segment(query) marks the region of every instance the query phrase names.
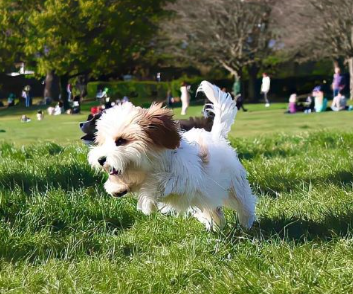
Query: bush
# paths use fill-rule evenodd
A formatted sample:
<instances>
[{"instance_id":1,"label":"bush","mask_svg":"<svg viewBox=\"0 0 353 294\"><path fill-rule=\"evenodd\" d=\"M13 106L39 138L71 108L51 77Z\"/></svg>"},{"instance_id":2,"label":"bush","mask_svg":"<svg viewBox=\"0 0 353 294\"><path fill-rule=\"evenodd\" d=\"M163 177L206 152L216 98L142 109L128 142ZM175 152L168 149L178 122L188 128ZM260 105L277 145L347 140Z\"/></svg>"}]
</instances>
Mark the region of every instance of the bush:
<instances>
[{"instance_id":1,"label":"bush","mask_svg":"<svg viewBox=\"0 0 353 294\"><path fill-rule=\"evenodd\" d=\"M167 92L169 88L169 82L139 81L128 81L102 82L98 81L96 82L90 82L87 86L88 96L92 98L95 97L98 90L107 87L109 88L109 95L114 99L120 99L127 95L131 101L138 100L138 104L149 104L153 101L164 101L167 96Z\"/></svg>"},{"instance_id":2,"label":"bush","mask_svg":"<svg viewBox=\"0 0 353 294\"><path fill-rule=\"evenodd\" d=\"M124 96L128 96L130 100L140 105L145 105L149 104L153 101L166 101L167 93L170 90L173 97L181 97L180 88L183 81L187 82L190 86L190 91L191 99L193 100L196 94L197 88L203 79L199 76L194 78L183 78L169 82L141 81L125 81L103 82L98 81L88 83L87 88L89 98L94 98L99 89L107 87L109 88L109 94L114 100L123 98Z\"/></svg>"}]
</instances>

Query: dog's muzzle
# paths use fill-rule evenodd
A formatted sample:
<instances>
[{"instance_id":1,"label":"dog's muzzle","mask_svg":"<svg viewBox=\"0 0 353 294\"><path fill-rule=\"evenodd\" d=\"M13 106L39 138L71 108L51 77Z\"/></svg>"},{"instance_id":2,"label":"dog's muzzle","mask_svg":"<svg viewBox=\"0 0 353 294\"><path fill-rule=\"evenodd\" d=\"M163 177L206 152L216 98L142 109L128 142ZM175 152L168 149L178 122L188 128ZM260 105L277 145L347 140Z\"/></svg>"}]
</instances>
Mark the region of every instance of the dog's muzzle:
<instances>
[{"instance_id":1,"label":"dog's muzzle","mask_svg":"<svg viewBox=\"0 0 353 294\"><path fill-rule=\"evenodd\" d=\"M118 198L122 197L129 192L126 190L121 192L115 193L113 193L112 196Z\"/></svg>"},{"instance_id":2,"label":"dog's muzzle","mask_svg":"<svg viewBox=\"0 0 353 294\"><path fill-rule=\"evenodd\" d=\"M109 175L121 175L121 170L117 170L113 167L110 167L109 171Z\"/></svg>"}]
</instances>

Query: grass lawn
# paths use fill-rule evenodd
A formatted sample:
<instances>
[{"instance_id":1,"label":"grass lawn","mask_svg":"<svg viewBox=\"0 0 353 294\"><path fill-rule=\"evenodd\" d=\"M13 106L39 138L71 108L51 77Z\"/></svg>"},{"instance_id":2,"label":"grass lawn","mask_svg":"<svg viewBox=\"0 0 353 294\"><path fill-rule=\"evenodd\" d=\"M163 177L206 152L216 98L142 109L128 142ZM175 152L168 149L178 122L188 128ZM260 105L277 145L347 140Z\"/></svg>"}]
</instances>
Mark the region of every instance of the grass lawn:
<instances>
[{"instance_id":1,"label":"grass lawn","mask_svg":"<svg viewBox=\"0 0 353 294\"><path fill-rule=\"evenodd\" d=\"M277 104L266 110L262 105L249 105L250 112L239 114L232 131L231 144L237 149L240 159L246 168L254 191L259 197L257 208L258 221L251 230L242 230L233 212L226 211L227 227L220 233L207 233L202 225L192 218L155 214L147 217L136 211L136 201L129 197L114 199L105 194L103 189L104 175L93 172L87 162L87 148L79 142L80 133L77 123L87 115L47 117L42 122L19 123L20 109L18 113L0 112L0 137L3 142L0 146L0 293L223 293L351 293L353 289L353 151L352 112L336 113L283 115L285 104ZM197 116L201 107L192 107L189 114Z\"/></svg>"},{"instance_id":2,"label":"grass lawn","mask_svg":"<svg viewBox=\"0 0 353 294\"><path fill-rule=\"evenodd\" d=\"M348 131L352 129L353 112L342 112L338 113L332 112L307 114L301 113L293 115L283 114L288 104L282 103L272 104L270 108L265 108L263 104L255 104L247 105L249 111L245 113L240 111L232 128L230 136L236 138L246 138L253 139L278 133L293 134L300 132L308 132L320 130L335 130ZM36 114L37 106L29 110L22 108L4 109L0 110L0 141L12 142L18 145L46 141L64 144L68 144L72 142L79 142L82 135L78 125L79 121L84 121L87 117L90 108L95 102L91 102L84 105L82 114L78 115L45 116L44 121L36 121ZM201 116L201 106L193 106L189 108L188 115L193 116ZM28 115L32 120L30 123L21 123L20 118L22 114ZM180 114L180 108L174 108L175 118L183 118Z\"/></svg>"}]
</instances>

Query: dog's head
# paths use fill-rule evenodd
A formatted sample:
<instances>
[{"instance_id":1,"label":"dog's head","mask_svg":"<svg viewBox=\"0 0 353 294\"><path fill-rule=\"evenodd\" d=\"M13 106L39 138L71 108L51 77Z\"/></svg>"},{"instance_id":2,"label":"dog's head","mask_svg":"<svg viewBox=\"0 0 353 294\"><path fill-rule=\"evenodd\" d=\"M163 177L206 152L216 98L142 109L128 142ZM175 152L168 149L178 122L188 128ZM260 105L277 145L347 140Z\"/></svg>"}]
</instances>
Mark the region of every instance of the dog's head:
<instances>
[{"instance_id":1,"label":"dog's head","mask_svg":"<svg viewBox=\"0 0 353 294\"><path fill-rule=\"evenodd\" d=\"M167 149L174 149L178 147L180 143L180 137L178 125L173 119L173 115L170 109L162 108L162 104L152 104L149 110L134 106L130 103L126 103L107 110L96 123L97 132L95 141L97 145L90 150L89 157L89 161L92 166L100 169L102 168L108 172L110 176L116 176L122 179L126 185L130 186L128 174L134 173L134 179L133 184L138 185L138 179L136 179L136 171L143 173L147 173L151 170L153 158Z\"/></svg>"}]
</instances>

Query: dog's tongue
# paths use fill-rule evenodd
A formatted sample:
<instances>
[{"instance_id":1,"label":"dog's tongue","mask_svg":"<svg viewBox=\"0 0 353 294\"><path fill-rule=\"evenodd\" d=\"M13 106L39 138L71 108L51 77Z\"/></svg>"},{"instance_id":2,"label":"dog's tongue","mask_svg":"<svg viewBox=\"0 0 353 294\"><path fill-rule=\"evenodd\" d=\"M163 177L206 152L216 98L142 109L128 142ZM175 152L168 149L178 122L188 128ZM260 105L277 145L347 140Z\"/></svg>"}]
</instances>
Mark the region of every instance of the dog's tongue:
<instances>
[{"instance_id":1,"label":"dog's tongue","mask_svg":"<svg viewBox=\"0 0 353 294\"><path fill-rule=\"evenodd\" d=\"M121 173L119 171L114 168L111 168L109 172L110 175L118 175Z\"/></svg>"}]
</instances>

